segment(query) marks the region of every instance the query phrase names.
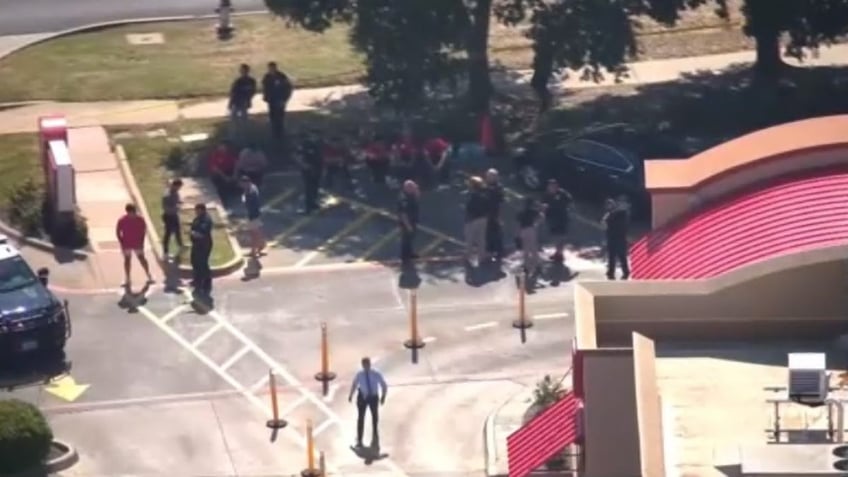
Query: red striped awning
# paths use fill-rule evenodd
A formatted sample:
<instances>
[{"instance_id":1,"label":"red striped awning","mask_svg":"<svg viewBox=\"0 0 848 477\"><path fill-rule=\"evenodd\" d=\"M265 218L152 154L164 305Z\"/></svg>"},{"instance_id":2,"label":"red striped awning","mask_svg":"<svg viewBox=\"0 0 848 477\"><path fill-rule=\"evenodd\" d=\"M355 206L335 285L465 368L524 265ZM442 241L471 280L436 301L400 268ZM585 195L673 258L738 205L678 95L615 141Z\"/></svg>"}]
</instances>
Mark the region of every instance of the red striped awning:
<instances>
[{"instance_id":1,"label":"red striped awning","mask_svg":"<svg viewBox=\"0 0 848 477\"><path fill-rule=\"evenodd\" d=\"M509 477L525 477L554 456L567 446L576 442L579 436L578 415L580 411L580 400L570 391L565 397L538 415L507 438Z\"/></svg>"}]
</instances>

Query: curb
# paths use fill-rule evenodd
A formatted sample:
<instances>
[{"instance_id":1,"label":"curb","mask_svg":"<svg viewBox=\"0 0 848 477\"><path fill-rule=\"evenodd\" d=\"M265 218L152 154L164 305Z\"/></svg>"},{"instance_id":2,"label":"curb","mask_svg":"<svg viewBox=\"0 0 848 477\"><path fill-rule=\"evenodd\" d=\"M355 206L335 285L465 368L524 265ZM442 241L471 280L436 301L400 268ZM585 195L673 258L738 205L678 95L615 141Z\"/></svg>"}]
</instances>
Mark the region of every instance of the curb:
<instances>
[{"instance_id":1,"label":"curb","mask_svg":"<svg viewBox=\"0 0 848 477\"><path fill-rule=\"evenodd\" d=\"M202 15L188 15L142 18L113 20L88 24L59 31L43 33L44 36L22 44L14 46L0 52L0 59L4 58L22 50L45 42L66 36L96 30L127 25L151 23L192 21L201 20L213 20L218 18L218 14L206 14ZM237 17L271 13L266 10L262 11L253 11L232 13L230 17Z\"/></svg>"},{"instance_id":2,"label":"curb","mask_svg":"<svg viewBox=\"0 0 848 477\"><path fill-rule=\"evenodd\" d=\"M483 435L484 433L484 441L485 473L486 477L505 477L509 473L498 472L498 464L497 439L495 435L495 422L501 410L515 398L527 392L526 387L507 398L488 415L485 421Z\"/></svg>"},{"instance_id":3,"label":"curb","mask_svg":"<svg viewBox=\"0 0 848 477\"><path fill-rule=\"evenodd\" d=\"M123 177L132 201L135 203L142 215L148 223L152 223L152 219L136 183L128 162L125 150L121 144L114 144L114 151L118 161L119 168ZM245 260L240 251L240 247L235 239L228 233L227 235L234 253L234 258L225 264L213 267L211 271L213 278L219 278L233 273L244 266ZM148 227L147 240L162 270L167 274L169 266L160 249L161 240L155 227ZM179 278L189 278L191 274L191 268L180 264L179 269ZM227 220L227 212L213 203L211 206L207 205L210 209L215 209L222 219Z\"/></svg>"},{"instance_id":4,"label":"curb","mask_svg":"<svg viewBox=\"0 0 848 477\"><path fill-rule=\"evenodd\" d=\"M18 242L18 244L28 246L46 252L55 253L59 250L70 252L75 260L86 260L90 258L91 254L82 250L74 249L69 249L55 246L51 243L41 239L26 236L16 229L0 220L0 233L4 234Z\"/></svg>"},{"instance_id":5,"label":"curb","mask_svg":"<svg viewBox=\"0 0 848 477\"><path fill-rule=\"evenodd\" d=\"M52 443L54 446L65 449L65 454L61 456L46 462L44 467L46 471L52 474L66 469L78 462L79 456L75 448L66 442L56 439L54 439Z\"/></svg>"}]
</instances>

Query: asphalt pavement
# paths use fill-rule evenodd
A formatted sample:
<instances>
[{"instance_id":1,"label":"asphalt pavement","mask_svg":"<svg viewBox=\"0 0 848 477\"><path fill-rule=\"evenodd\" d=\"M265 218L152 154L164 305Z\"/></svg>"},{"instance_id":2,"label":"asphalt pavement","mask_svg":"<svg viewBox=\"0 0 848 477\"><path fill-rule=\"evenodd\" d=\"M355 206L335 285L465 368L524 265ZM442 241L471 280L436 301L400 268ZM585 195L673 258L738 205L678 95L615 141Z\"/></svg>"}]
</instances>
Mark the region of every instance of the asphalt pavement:
<instances>
[{"instance_id":1,"label":"asphalt pavement","mask_svg":"<svg viewBox=\"0 0 848 477\"><path fill-rule=\"evenodd\" d=\"M218 0L126 0L117 2L102 0L31 0L24 2L16 0L0 0L0 36L55 32L104 22L178 16L197 16L214 14L218 4ZM266 10L263 0L234 0L232 3L237 12L262 11Z\"/></svg>"},{"instance_id":2,"label":"asphalt pavement","mask_svg":"<svg viewBox=\"0 0 848 477\"><path fill-rule=\"evenodd\" d=\"M303 208L302 184L298 174L278 173L266 178L260 189L263 201L263 230L269 241L268 253L260 260L264 271L306 269L317 266L340 265L367 262L396 262L400 247L396 213L398 191L387 186L373 184L364 168L353 171L354 184L335 183L334 187L324 189L321 210L305 217L298 212ZM463 253L464 204L466 200L465 174L456 173L450 183L424 191L421 198L421 218L416 246L419 255L425 260L444 260L461 258ZM570 231L571 257L578 260L570 265L577 270L598 268L597 254L601 243L602 234L596 221L577 212ZM512 238L516 235L515 218L525 193L509 185L502 213L505 241L508 251L515 252ZM238 225L244 221L244 209L238 200L229 200L229 217ZM249 246L248 235L238 232L238 239L246 253Z\"/></svg>"},{"instance_id":3,"label":"asphalt pavement","mask_svg":"<svg viewBox=\"0 0 848 477\"><path fill-rule=\"evenodd\" d=\"M62 475L280 475L300 472L306 465L304 438L310 419L317 449L325 453L329 468L351 475L360 473L402 475L481 475L484 464L482 429L485 418L499 404L548 373L561 374L568 368L572 324L571 281L540 288L527 297L527 314L535 321L524 337L511 325L519 314L517 285L509 274L496 274L485 285L468 286L462 266L432 263L402 274L393 268L341 269L328 272L276 274L252 281L219 281L212 310L191 305L183 293L165 293L155 286L145 299L123 300L117 294L71 299L75 329L66 354L71 368L45 384L33 379L2 395L35 401L45 410L58 436L75 444L82 457L80 463ZM362 356L369 355L390 383L389 401L382 409L381 451L370 464L353 452L354 410L345 400L351 379ZM320 339L322 322L328 331L330 370L338 374L325 393L313 376L320 370ZM279 413L290 425L275 436L263 425L270 414L269 370L275 374ZM420 338L427 344L417 354L417 363L402 343L409 338L413 295ZM600 278L600 272L587 272L582 278Z\"/></svg>"}]
</instances>

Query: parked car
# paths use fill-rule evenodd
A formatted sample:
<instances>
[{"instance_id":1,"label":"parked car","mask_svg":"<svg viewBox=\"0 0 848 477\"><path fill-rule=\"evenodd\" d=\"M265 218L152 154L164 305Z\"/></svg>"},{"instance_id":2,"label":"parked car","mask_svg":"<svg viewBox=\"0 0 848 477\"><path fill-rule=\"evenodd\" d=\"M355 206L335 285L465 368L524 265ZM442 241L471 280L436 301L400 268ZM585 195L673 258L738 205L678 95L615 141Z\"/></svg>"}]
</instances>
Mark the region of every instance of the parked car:
<instances>
[{"instance_id":1,"label":"parked car","mask_svg":"<svg viewBox=\"0 0 848 477\"><path fill-rule=\"evenodd\" d=\"M47 287L49 271L43 267L36 274L23 258L14 246L10 244L6 236L0 235L0 352L1 360L24 354L62 352L71 333L71 325L67 301L60 301Z\"/></svg>"},{"instance_id":2,"label":"parked car","mask_svg":"<svg viewBox=\"0 0 848 477\"><path fill-rule=\"evenodd\" d=\"M650 216L650 198L645 188L644 169L644 159L653 157L670 158L681 158L687 156L686 152L671 140L643 132L626 124L612 124L577 135L564 131L551 131L525 139L521 145L512 152L513 162L519 180L524 187L533 190L540 190L548 179L554 178L578 198L596 202L612 196L627 196L636 217L645 218Z\"/></svg>"}]
</instances>

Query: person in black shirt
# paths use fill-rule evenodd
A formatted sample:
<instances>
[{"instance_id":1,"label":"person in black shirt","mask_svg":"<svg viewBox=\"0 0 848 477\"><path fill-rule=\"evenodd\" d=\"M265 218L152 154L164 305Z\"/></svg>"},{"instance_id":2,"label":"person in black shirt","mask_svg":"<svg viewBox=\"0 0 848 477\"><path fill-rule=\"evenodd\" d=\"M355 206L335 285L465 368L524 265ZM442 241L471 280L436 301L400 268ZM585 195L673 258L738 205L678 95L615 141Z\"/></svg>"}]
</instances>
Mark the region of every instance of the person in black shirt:
<instances>
[{"instance_id":1,"label":"person in black shirt","mask_svg":"<svg viewBox=\"0 0 848 477\"><path fill-rule=\"evenodd\" d=\"M239 77L233 81L230 90L228 107L230 112L231 118L234 124L239 124L248 119L249 111L252 106L252 100L257 90L257 82L250 74L250 67L246 64L241 64L239 70Z\"/></svg>"},{"instance_id":2,"label":"person in black shirt","mask_svg":"<svg viewBox=\"0 0 848 477\"><path fill-rule=\"evenodd\" d=\"M486 192L488 207L486 234L486 249L489 254L497 260L502 259L504 250L502 222L501 219L501 208L504 201L504 191L502 186L499 181L499 175L497 169L489 169L486 173L485 179L486 183Z\"/></svg>"},{"instance_id":3,"label":"person in black shirt","mask_svg":"<svg viewBox=\"0 0 848 477\"><path fill-rule=\"evenodd\" d=\"M293 91L293 87L290 80L283 72L279 71L275 62L268 62L267 71L262 81L263 93L263 99L267 103L269 120L272 138L276 140L282 140L284 136L284 127L286 108L287 104L291 97Z\"/></svg>"},{"instance_id":4,"label":"person in black shirt","mask_svg":"<svg viewBox=\"0 0 848 477\"><path fill-rule=\"evenodd\" d=\"M468 183L469 187L469 192L465 210L465 222L464 231L466 247L466 259L469 264L478 263L488 258L486 247L486 234L487 220L489 216L489 203L483 179L475 176L470 178Z\"/></svg>"},{"instance_id":5,"label":"person in black shirt","mask_svg":"<svg viewBox=\"0 0 848 477\"><path fill-rule=\"evenodd\" d=\"M540 266L538 228L542 220L539 206L534 198L525 198L522 208L517 214L516 219L519 230L516 242L522 253L522 257L524 270L528 277L539 272Z\"/></svg>"},{"instance_id":6,"label":"person in black shirt","mask_svg":"<svg viewBox=\"0 0 848 477\"><path fill-rule=\"evenodd\" d=\"M303 213L308 215L319 208L318 202L321 179L323 171L322 142L316 131L309 131L302 140L299 145L297 156L301 171L304 187L304 206Z\"/></svg>"},{"instance_id":7,"label":"person in black shirt","mask_svg":"<svg viewBox=\"0 0 848 477\"><path fill-rule=\"evenodd\" d=\"M607 211L602 220L606 234L607 258L607 275L608 279L613 280L616 278L615 273L617 266L620 266L622 271L622 279L627 280L630 274L628 259L628 248L627 237L629 225L629 207L622 201L617 202L612 199L608 199L605 204Z\"/></svg>"},{"instance_id":8,"label":"person in black shirt","mask_svg":"<svg viewBox=\"0 0 848 477\"><path fill-rule=\"evenodd\" d=\"M545 208L545 219L548 225L548 231L554 243L555 250L551 258L554 262L564 263L564 251L569 224L569 214L574 202L570 193L560 187L556 180L550 178L542 198Z\"/></svg>"},{"instance_id":9,"label":"person in black shirt","mask_svg":"<svg viewBox=\"0 0 848 477\"><path fill-rule=\"evenodd\" d=\"M212 282L212 278L209 260L212 249L212 234L213 224L205 205L201 203L195 206L195 217L192 222L190 228L191 244L192 244L190 257L193 277L192 284L196 294L205 297L211 296Z\"/></svg>"},{"instance_id":10,"label":"person in black shirt","mask_svg":"<svg viewBox=\"0 0 848 477\"><path fill-rule=\"evenodd\" d=\"M398 222L400 227L401 237L401 241L400 258L404 265L408 264L417 257L414 251L414 241L419 218L419 189L416 183L411 180L407 180L403 184L398 207Z\"/></svg>"}]
</instances>

